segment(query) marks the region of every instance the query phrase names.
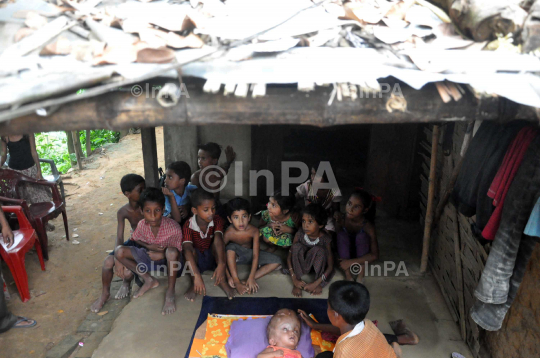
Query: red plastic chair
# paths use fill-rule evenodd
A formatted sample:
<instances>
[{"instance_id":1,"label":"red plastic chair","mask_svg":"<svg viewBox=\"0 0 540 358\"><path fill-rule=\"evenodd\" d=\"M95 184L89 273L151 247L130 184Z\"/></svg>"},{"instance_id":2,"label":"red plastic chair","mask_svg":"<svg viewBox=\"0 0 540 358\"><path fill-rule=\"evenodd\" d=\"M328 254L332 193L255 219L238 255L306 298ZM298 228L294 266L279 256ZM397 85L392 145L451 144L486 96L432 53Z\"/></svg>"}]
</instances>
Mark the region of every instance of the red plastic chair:
<instances>
[{"instance_id":1,"label":"red plastic chair","mask_svg":"<svg viewBox=\"0 0 540 358\"><path fill-rule=\"evenodd\" d=\"M17 217L19 225L19 230L14 230L14 243L9 249L3 241L0 245L0 254L2 258L8 266L15 280L22 302L26 302L31 298L30 296L27 273L25 267L25 255L33 246L36 249L42 270L45 271L45 267L41 245L35 231L32 227L24 214L22 207L18 206L3 206L2 209L5 213L15 213Z\"/></svg>"},{"instance_id":2,"label":"red plastic chair","mask_svg":"<svg viewBox=\"0 0 540 358\"><path fill-rule=\"evenodd\" d=\"M69 234L66 209L55 182L40 181L9 169L0 169L0 203L7 204L17 205L22 207L25 214L36 231L40 241L43 253L43 257L48 261L48 238L46 228L46 223L50 220L56 218L60 213L62 214L66 235L66 239L69 240ZM20 186L25 183L30 183L49 187L52 192L53 201L36 203L28 206L26 201L22 200L19 192Z\"/></svg>"}]
</instances>

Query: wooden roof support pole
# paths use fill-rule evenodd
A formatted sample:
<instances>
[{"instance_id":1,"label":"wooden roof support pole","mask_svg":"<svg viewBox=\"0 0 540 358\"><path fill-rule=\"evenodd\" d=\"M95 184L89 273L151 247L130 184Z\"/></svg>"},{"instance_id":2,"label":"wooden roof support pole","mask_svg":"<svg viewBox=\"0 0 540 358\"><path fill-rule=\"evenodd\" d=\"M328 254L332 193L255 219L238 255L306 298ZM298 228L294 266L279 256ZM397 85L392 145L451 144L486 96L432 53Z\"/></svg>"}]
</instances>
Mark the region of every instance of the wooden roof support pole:
<instances>
[{"instance_id":1,"label":"wooden roof support pole","mask_svg":"<svg viewBox=\"0 0 540 358\"><path fill-rule=\"evenodd\" d=\"M81 154L79 133L78 131L72 131L71 133L73 140L74 148L77 160L77 162L79 170L83 170L82 161L82 156Z\"/></svg>"},{"instance_id":2,"label":"wooden roof support pole","mask_svg":"<svg viewBox=\"0 0 540 358\"><path fill-rule=\"evenodd\" d=\"M146 128L141 128L141 137L143 157L144 167L144 174L146 183L146 187L159 187L158 167L157 150L156 138L155 131L155 127L150 127Z\"/></svg>"},{"instance_id":3,"label":"wooden roof support pole","mask_svg":"<svg viewBox=\"0 0 540 358\"><path fill-rule=\"evenodd\" d=\"M433 125L432 139L431 158L430 167L429 182L427 204L425 223L423 242L423 247L421 261L421 273L425 273L427 269L429 254L430 243L432 222L433 222L434 210L435 182L436 178L437 156L440 131L440 125Z\"/></svg>"}]
</instances>

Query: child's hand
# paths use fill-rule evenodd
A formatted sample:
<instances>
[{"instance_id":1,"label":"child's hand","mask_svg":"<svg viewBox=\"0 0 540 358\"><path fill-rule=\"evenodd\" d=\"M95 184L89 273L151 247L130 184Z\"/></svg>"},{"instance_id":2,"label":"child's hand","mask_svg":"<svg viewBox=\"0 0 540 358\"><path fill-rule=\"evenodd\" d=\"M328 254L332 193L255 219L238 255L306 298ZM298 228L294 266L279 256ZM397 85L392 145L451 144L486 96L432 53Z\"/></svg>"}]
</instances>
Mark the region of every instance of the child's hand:
<instances>
[{"instance_id":1,"label":"child's hand","mask_svg":"<svg viewBox=\"0 0 540 358\"><path fill-rule=\"evenodd\" d=\"M195 293L200 295L204 296L206 295L206 291L204 282L201 275L197 275L194 279L194 289Z\"/></svg>"},{"instance_id":2,"label":"child's hand","mask_svg":"<svg viewBox=\"0 0 540 358\"><path fill-rule=\"evenodd\" d=\"M180 206L178 207L180 214L181 218L184 219L188 216L188 211L186 207L184 206Z\"/></svg>"},{"instance_id":3,"label":"child's hand","mask_svg":"<svg viewBox=\"0 0 540 358\"><path fill-rule=\"evenodd\" d=\"M307 284L303 281L299 280L294 277L292 278L293 284L294 286L298 288L303 290L304 288Z\"/></svg>"},{"instance_id":4,"label":"child's hand","mask_svg":"<svg viewBox=\"0 0 540 358\"><path fill-rule=\"evenodd\" d=\"M248 293L255 293L258 291L259 287L254 278L249 278L246 283L247 289L248 289Z\"/></svg>"},{"instance_id":5,"label":"child's hand","mask_svg":"<svg viewBox=\"0 0 540 358\"><path fill-rule=\"evenodd\" d=\"M217 286L223 282L225 282L225 268L224 264L223 266L218 265L218 266L214 271L213 275L212 275L211 279L215 279L214 287L215 286Z\"/></svg>"},{"instance_id":6,"label":"child's hand","mask_svg":"<svg viewBox=\"0 0 540 358\"><path fill-rule=\"evenodd\" d=\"M340 212L334 212L334 215L333 216L336 223L341 224L343 223L343 214Z\"/></svg>"},{"instance_id":7,"label":"child's hand","mask_svg":"<svg viewBox=\"0 0 540 358\"><path fill-rule=\"evenodd\" d=\"M164 252L162 251L155 251L151 250L147 252L149 256L152 261L156 261L161 260L165 258Z\"/></svg>"},{"instance_id":8,"label":"child's hand","mask_svg":"<svg viewBox=\"0 0 540 358\"><path fill-rule=\"evenodd\" d=\"M283 357L284 355L284 351L280 349L281 350L277 350L273 353L276 354L273 356L277 358L279 357Z\"/></svg>"},{"instance_id":9,"label":"child's hand","mask_svg":"<svg viewBox=\"0 0 540 358\"><path fill-rule=\"evenodd\" d=\"M158 251L164 252L166 248L158 245L156 244L147 244L146 247L149 251L155 251L160 252Z\"/></svg>"},{"instance_id":10,"label":"child's hand","mask_svg":"<svg viewBox=\"0 0 540 358\"><path fill-rule=\"evenodd\" d=\"M231 163L235 160L236 156L236 154L231 146L227 146L225 150L226 159L227 163Z\"/></svg>"},{"instance_id":11,"label":"child's hand","mask_svg":"<svg viewBox=\"0 0 540 358\"><path fill-rule=\"evenodd\" d=\"M316 323L305 311L299 309L298 312L300 316L304 321L310 328L313 328Z\"/></svg>"},{"instance_id":12,"label":"child's hand","mask_svg":"<svg viewBox=\"0 0 540 358\"><path fill-rule=\"evenodd\" d=\"M174 195L172 191L165 187L163 187L162 190L163 194L168 197L173 197Z\"/></svg>"},{"instance_id":13,"label":"child's hand","mask_svg":"<svg viewBox=\"0 0 540 358\"><path fill-rule=\"evenodd\" d=\"M121 262L116 259L115 260L114 259L115 263L114 270L115 268L115 274L119 277L123 279L125 278L125 267Z\"/></svg>"},{"instance_id":14,"label":"child's hand","mask_svg":"<svg viewBox=\"0 0 540 358\"><path fill-rule=\"evenodd\" d=\"M279 236L279 235L283 234L282 227L280 223L276 223L278 224L275 224L274 229L274 233Z\"/></svg>"}]
</instances>

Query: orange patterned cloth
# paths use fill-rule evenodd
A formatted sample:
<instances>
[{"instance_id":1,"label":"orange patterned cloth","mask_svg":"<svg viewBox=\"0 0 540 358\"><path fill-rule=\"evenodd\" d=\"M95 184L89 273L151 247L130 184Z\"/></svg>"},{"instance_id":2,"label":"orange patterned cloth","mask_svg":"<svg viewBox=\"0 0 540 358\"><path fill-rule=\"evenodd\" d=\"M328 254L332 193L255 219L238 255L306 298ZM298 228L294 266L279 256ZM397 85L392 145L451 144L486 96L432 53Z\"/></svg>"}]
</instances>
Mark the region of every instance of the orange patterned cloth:
<instances>
[{"instance_id":1,"label":"orange patterned cloth","mask_svg":"<svg viewBox=\"0 0 540 358\"><path fill-rule=\"evenodd\" d=\"M336 343L334 354L334 358L348 358L352 357L375 358L396 358L395 352L389 344L384 336L370 320L366 319L364 321L365 325L360 334L345 339L349 332L341 335Z\"/></svg>"}]
</instances>

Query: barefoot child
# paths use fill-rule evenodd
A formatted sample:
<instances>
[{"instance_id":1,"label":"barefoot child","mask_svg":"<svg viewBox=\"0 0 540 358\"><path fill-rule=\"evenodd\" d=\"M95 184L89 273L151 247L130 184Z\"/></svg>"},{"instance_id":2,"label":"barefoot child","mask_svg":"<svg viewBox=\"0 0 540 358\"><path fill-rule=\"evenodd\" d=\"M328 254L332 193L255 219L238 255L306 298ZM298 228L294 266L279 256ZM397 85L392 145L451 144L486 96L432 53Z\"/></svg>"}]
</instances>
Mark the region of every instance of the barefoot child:
<instances>
[{"instance_id":1,"label":"barefoot child","mask_svg":"<svg viewBox=\"0 0 540 358\"><path fill-rule=\"evenodd\" d=\"M165 198L161 190L156 188L147 188L141 194L139 202L145 219L139 222L132 236L132 240L136 241L139 247L134 246L130 247L122 246L116 249L115 257L130 270L138 273L145 282L133 298L138 298L149 290L158 286L160 282L149 274L152 269L161 265L167 265L168 287L162 312L163 316L176 311L175 298L175 286L177 275L177 271L180 267L179 256L182 249L182 232L178 223L172 219L163 217L163 212L165 204Z\"/></svg>"},{"instance_id":2,"label":"barefoot child","mask_svg":"<svg viewBox=\"0 0 540 358\"><path fill-rule=\"evenodd\" d=\"M187 182L191 176L191 168L185 161L178 161L170 164L167 168L165 174L165 186L162 190L165 197L165 207L164 216L171 217L182 225L189 216L190 212L190 198L191 194L197 187ZM171 205L171 203L176 203L176 205Z\"/></svg>"},{"instance_id":3,"label":"barefoot child","mask_svg":"<svg viewBox=\"0 0 540 358\"><path fill-rule=\"evenodd\" d=\"M287 263L294 287L292 293L296 297L302 297L302 289L314 295L321 295L323 287L329 283L334 272L333 256L331 249L331 237L323 228L327 221L326 212L322 206L315 204L310 204L302 211L302 228L298 230L288 256ZM307 274L313 269L315 272L316 278L314 282L307 284L302 280L302 276Z\"/></svg>"},{"instance_id":4,"label":"barefoot child","mask_svg":"<svg viewBox=\"0 0 540 358\"><path fill-rule=\"evenodd\" d=\"M369 310L370 304L370 297L367 288L358 282L338 281L331 284L329 290L327 314L332 326L338 327L340 336L336 343L333 356L331 352L325 352L318 355L317 358L321 357L348 358L352 357L375 358L396 358L396 352L401 352L399 345L395 342L389 345L385 337L371 321L365 318Z\"/></svg>"},{"instance_id":5,"label":"barefoot child","mask_svg":"<svg viewBox=\"0 0 540 358\"><path fill-rule=\"evenodd\" d=\"M279 247L290 247L297 229L299 218L295 211L295 199L291 196L282 196L279 192L270 197L267 206L267 210L263 211L259 225L260 234L264 242L270 245L268 252L273 252Z\"/></svg>"},{"instance_id":6,"label":"barefoot child","mask_svg":"<svg viewBox=\"0 0 540 358\"><path fill-rule=\"evenodd\" d=\"M145 179L139 175L133 174L128 174L122 177L120 184L122 192L128 200L128 203L121 207L117 212L117 234L115 248L121 246L134 246L135 242L131 238L131 234L143 217L142 211L138 203L141 193L145 188ZM129 295L131 282L134 276L133 272L125 268L124 265L114 258L114 251L108 255L103 264L102 273L102 295L91 305L91 311L95 313L99 312L110 296L110 287L114 275L113 268L117 275L123 279L123 283L116 295L114 299L123 299ZM124 236L125 220L127 220L131 227L130 238L124 242Z\"/></svg>"},{"instance_id":7,"label":"barefoot child","mask_svg":"<svg viewBox=\"0 0 540 358\"><path fill-rule=\"evenodd\" d=\"M230 274L228 274L229 285L237 290L240 294L257 292L259 287L256 280L273 271L281 267L281 258L274 254L259 250L259 230L254 226L250 224L251 217L250 210L250 204L246 199L240 198L235 198L230 200L227 204L228 219L231 224L226 231L224 236L224 240L227 257L227 263ZM238 277L237 269L237 265L251 263L251 270L247 281L241 282Z\"/></svg>"},{"instance_id":8,"label":"barefoot child","mask_svg":"<svg viewBox=\"0 0 540 358\"><path fill-rule=\"evenodd\" d=\"M303 199L306 206L310 204L320 204L326 211L328 215L328 219L325 228L328 231L336 232L333 217L334 212L339 212L342 198L339 188L325 189L318 189L315 193L314 186L315 183L329 183L326 172L323 173L322 177L316 175L317 170L319 167L320 162L314 162L310 169L310 179L296 188L297 192L295 197Z\"/></svg>"},{"instance_id":9,"label":"barefoot child","mask_svg":"<svg viewBox=\"0 0 540 358\"><path fill-rule=\"evenodd\" d=\"M365 275L364 268L366 262L371 263L379 258L378 243L373 222L375 215L375 206L372 196L364 190L357 190L351 194L346 205L346 214L344 219L340 213L335 213L337 238L337 249L341 268L344 272L347 280L353 280L353 276L351 272L351 266L355 265L359 265L360 270L357 279L360 283Z\"/></svg>"},{"instance_id":10,"label":"barefoot child","mask_svg":"<svg viewBox=\"0 0 540 358\"><path fill-rule=\"evenodd\" d=\"M221 166L222 171L217 168L207 168L211 166L217 166L221 153L221 147L216 143L211 142L199 146L198 155L198 164L200 169L193 173L191 179L191 183L199 188L210 190L219 189L222 181L230 168L236 157L236 154L231 146L229 146L225 149L226 159L226 163ZM226 224L227 218L226 210L220 201L220 192L219 190L213 194L216 200L216 209L217 213L224 221Z\"/></svg>"},{"instance_id":11,"label":"barefoot child","mask_svg":"<svg viewBox=\"0 0 540 358\"><path fill-rule=\"evenodd\" d=\"M215 270L212 279L215 279L215 285L219 285L225 292L230 300L234 297L234 291L227 282L225 273L226 269L226 263L223 239L223 220L216 213L216 201L213 194L206 191L200 188L193 191L191 198L193 216L184 224L183 231L184 238L182 243L186 265L190 264L193 275L189 275L190 279L190 286L185 294L185 298L190 301L194 301L197 294L206 295L206 289L202 277L202 273L207 270Z\"/></svg>"},{"instance_id":12,"label":"barefoot child","mask_svg":"<svg viewBox=\"0 0 540 358\"><path fill-rule=\"evenodd\" d=\"M289 309L282 309L277 311L270 321L267 328L267 335L269 346L259 354L258 353L257 358L275 358L279 357L290 358L302 358L301 353L296 350L301 334L301 323L296 313Z\"/></svg>"}]
</instances>

